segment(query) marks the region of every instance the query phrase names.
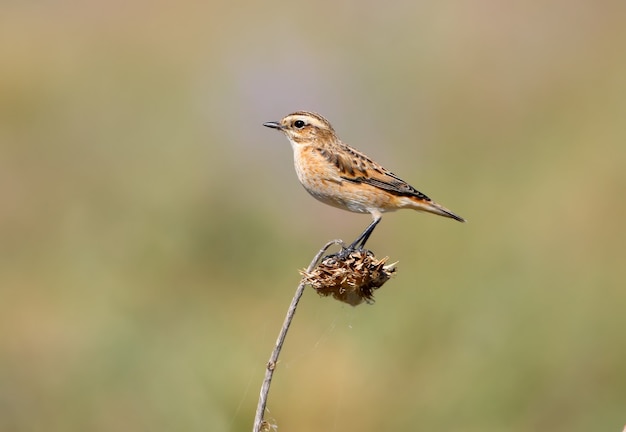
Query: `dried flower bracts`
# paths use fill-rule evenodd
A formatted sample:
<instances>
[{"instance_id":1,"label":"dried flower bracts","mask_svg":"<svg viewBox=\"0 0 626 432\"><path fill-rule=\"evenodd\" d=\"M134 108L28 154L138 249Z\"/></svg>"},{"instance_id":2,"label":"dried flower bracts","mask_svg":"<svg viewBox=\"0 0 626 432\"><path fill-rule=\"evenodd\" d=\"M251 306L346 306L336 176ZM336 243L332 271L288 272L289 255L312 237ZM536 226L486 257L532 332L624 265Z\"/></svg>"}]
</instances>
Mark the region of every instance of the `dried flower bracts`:
<instances>
[{"instance_id":1,"label":"dried flower bracts","mask_svg":"<svg viewBox=\"0 0 626 432\"><path fill-rule=\"evenodd\" d=\"M396 271L395 263L386 265L388 257L378 260L371 251L363 249L351 251L343 250L339 253L323 257L319 264L310 272L303 270L299 271L303 277L303 282L312 287L322 296L331 296L340 301L355 306L365 302L369 304L373 303L373 293L385 283Z\"/></svg>"}]
</instances>

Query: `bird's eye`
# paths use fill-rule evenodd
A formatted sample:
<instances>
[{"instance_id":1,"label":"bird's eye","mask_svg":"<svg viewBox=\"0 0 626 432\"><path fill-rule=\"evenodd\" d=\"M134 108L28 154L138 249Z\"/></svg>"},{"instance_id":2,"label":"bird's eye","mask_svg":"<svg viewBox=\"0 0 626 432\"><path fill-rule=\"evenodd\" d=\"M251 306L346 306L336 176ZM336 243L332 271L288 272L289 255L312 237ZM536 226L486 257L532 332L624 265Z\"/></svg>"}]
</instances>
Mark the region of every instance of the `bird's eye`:
<instances>
[{"instance_id":1,"label":"bird's eye","mask_svg":"<svg viewBox=\"0 0 626 432\"><path fill-rule=\"evenodd\" d=\"M305 126L305 122L301 120L296 120L293 124L295 128L300 129L301 129Z\"/></svg>"}]
</instances>

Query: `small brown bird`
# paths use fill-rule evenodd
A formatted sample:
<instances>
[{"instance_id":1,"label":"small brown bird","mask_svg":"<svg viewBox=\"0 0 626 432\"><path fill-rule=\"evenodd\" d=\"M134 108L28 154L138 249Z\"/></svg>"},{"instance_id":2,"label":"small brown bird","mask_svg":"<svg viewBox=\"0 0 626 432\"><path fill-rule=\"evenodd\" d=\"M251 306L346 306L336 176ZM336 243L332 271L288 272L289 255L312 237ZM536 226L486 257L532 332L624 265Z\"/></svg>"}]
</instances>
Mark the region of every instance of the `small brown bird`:
<instances>
[{"instance_id":1,"label":"small brown bird","mask_svg":"<svg viewBox=\"0 0 626 432\"><path fill-rule=\"evenodd\" d=\"M376 226L381 219L382 213L407 208L439 215L465 222L463 218L436 203L401 179L362 153L344 143L337 137L331 124L322 116L313 112L299 111L288 115L278 122L265 122L264 126L282 131L286 135L292 146L296 171L299 181L310 194L321 202L349 211L361 213L371 213L373 220L364 231L346 250L362 249Z\"/></svg>"}]
</instances>

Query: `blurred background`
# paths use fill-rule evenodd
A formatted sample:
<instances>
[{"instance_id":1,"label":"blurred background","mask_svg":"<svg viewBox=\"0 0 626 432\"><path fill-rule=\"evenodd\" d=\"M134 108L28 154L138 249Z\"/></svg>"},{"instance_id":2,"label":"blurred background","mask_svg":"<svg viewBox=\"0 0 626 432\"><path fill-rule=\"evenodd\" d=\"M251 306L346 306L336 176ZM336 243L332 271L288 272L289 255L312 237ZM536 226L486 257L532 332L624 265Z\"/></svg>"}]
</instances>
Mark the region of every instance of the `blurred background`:
<instances>
[{"instance_id":1,"label":"blurred background","mask_svg":"<svg viewBox=\"0 0 626 432\"><path fill-rule=\"evenodd\" d=\"M341 139L367 153L419 189L470 221L466 224L408 211L386 215L368 244L377 254L399 262L399 274L378 292L376 305L353 308L306 290L287 339L269 399L267 418L282 431L621 431L626 421L626 277L624 220L626 216L626 3L618 1L439 2L200 2L196 1L3 1L0 20L0 431L248 431L251 427L265 365L303 268L327 239L352 240L371 219L324 206L308 196L297 182L287 139L261 125L299 109L318 111L331 120Z\"/></svg>"}]
</instances>

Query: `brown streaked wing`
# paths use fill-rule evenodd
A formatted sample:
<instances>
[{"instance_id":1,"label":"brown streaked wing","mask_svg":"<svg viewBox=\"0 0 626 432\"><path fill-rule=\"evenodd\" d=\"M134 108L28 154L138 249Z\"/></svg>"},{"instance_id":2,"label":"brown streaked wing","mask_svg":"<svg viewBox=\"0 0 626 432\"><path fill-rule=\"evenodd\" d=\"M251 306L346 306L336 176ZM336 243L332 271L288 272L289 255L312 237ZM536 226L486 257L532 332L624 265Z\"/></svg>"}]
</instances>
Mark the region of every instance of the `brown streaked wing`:
<instances>
[{"instance_id":1,"label":"brown streaked wing","mask_svg":"<svg viewBox=\"0 0 626 432\"><path fill-rule=\"evenodd\" d=\"M367 168L360 159L360 153L352 154L330 148L320 147L316 149L319 153L322 156L330 163L334 165L339 171L341 176L347 179L354 177L368 177Z\"/></svg>"},{"instance_id":2,"label":"brown streaked wing","mask_svg":"<svg viewBox=\"0 0 626 432\"><path fill-rule=\"evenodd\" d=\"M375 177L365 177L350 179L346 179L353 182L357 182L367 184L378 188L399 196L410 196L427 201L431 201L430 198L410 185L389 172L382 175L378 175Z\"/></svg>"},{"instance_id":3,"label":"brown streaked wing","mask_svg":"<svg viewBox=\"0 0 626 432\"><path fill-rule=\"evenodd\" d=\"M342 163L349 165L351 168L342 170L342 178L350 182L367 184L378 188L399 196L410 196L427 201L431 201L430 198L407 183L400 178L358 151L342 143L343 150L347 153ZM348 155L352 157L352 161L346 159Z\"/></svg>"}]
</instances>

